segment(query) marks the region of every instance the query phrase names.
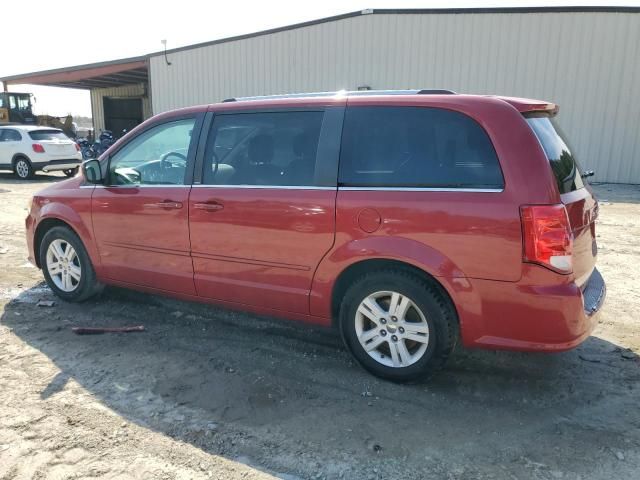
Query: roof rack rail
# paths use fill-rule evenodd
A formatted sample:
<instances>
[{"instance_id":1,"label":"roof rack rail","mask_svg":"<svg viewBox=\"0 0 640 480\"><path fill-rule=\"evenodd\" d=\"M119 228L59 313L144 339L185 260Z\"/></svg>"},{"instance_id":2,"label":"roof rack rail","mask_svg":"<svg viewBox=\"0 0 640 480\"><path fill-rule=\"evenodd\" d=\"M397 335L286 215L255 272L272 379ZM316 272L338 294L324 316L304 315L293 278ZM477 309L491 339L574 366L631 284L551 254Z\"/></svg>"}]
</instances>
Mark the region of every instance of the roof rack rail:
<instances>
[{"instance_id":1,"label":"roof rack rail","mask_svg":"<svg viewBox=\"0 0 640 480\"><path fill-rule=\"evenodd\" d=\"M264 95L260 96L234 97L224 99L222 103L241 101L269 100L276 99L305 98L311 97L356 96L394 95L399 95L434 94L432 95L443 94L449 95L457 93L455 91L443 89L415 89L411 90L368 90L348 91L344 90L328 92L320 92L300 93L284 94Z\"/></svg>"},{"instance_id":2,"label":"roof rack rail","mask_svg":"<svg viewBox=\"0 0 640 480\"><path fill-rule=\"evenodd\" d=\"M417 92L417 94L457 94L457 92L451 90L445 89L422 89Z\"/></svg>"}]
</instances>

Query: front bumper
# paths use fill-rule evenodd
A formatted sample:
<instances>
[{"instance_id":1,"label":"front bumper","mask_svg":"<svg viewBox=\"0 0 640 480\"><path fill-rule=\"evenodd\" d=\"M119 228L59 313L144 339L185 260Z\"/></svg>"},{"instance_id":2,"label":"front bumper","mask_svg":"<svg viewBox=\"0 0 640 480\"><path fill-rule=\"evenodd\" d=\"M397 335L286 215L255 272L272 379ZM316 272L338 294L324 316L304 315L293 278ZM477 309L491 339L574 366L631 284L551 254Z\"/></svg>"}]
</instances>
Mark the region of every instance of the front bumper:
<instances>
[{"instance_id":1,"label":"front bumper","mask_svg":"<svg viewBox=\"0 0 640 480\"><path fill-rule=\"evenodd\" d=\"M32 163L34 170L40 170L46 172L57 171L71 169L79 167L82 163L82 159L71 158L73 159L60 159L52 160L45 162L36 163Z\"/></svg>"},{"instance_id":2,"label":"front bumper","mask_svg":"<svg viewBox=\"0 0 640 480\"><path fill-rule=\"evenodd\" d=\"M572 279L557 275L539 266L530 266L519 282L501 282L485 280L471 280L466 302L455 301L459 311L463 342L466 346L475 347L524 351L565 351L574 348L588 338L597 323L598 315L606 297L606 285L599 271L595 269L582 289L575 284Z\"/></svg>"},{"instance_id":3,"label":"front bumper","mask_svg":"<svg viewBox=\"0 0 640 480\"><path fill-rule=\"evenodd\" d=\"M37 266L36 253L34 247L34 242L36 222L35 217L30 210L28 215L25 220L25 229L27 245L28 253L28 260L32 265Z\"/></svg>"}]
</instances>

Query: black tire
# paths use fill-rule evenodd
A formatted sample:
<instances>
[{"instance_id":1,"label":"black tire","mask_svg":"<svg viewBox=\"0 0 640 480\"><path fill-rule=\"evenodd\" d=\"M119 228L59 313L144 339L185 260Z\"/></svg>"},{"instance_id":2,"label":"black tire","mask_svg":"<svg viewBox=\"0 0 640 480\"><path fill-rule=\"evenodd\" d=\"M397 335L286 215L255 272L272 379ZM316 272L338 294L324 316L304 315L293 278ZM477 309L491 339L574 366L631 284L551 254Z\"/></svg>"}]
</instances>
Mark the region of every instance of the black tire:
<instances>
[{"instance_id":1,"label":"black tire","mask_svg":"<svg viewBox=\"0 0 640 480\"><path fill-rule=\"evenodd\" d=\"M62 172L68 177L72 177L76 176L79 170L79 167L74 167L76 168L62 170L64 171Z\"/></svg>"},{"instance_id":2,"label":"black tire","mask_svg":"<svg viewBox=\"0 0 640 480\"><path fill-rule=\"evenodd\" d=\"M19 157L14 160L13 165L13 169L14 173L19 179L24 180L28 180L34 177L34 170L30 162L27 158L23 157Z\"/></svg>"},{"instance_id":3,"label":"black tire","mask_svg":"<svg viewBox=\"0 0 640 480\"><path fill-rule=\"evenodd\" d=\"M344 342L361 366L374 375L394 382L407 382L428 378L443 367L455 346L458 337L457 316L452 304L437 287L418 275L402 270L379 270L364 275L354 282L344 295L340 309L340 327ZM407 366L392 366L384 365L384 350L392 348L391 337L399 338L400 334L392 335L392 330L381 332L389 328L391 324L377 326L371 330L380 328L380 333L384 333L384 339L387 343L380 346L374 354L383 357L383 360L377 360L370 355L359 341L356 329L357 319L356 315L361 302L374 292L392 291L410 299L417 308L411 307L408 316L418 314L418 309L422 312L429 330L429 337L421 357L417 353L421 344L406 340L399 339L408 350L414 349L415 357L419 358L413 363L407 362ZM390 353L386 362L392 361ZM397 323L393 328L397 329L401 323Z\"/></svg>"},{"instance_id":4,"label":"black tire","mask_svg":"<svg viewBox=\"0 0 640 480\"><path fill-rule=\"evenodd\" d=\"M82 242L75 232L64 226L56 226L47 231L44 236L41 243L39 253L40 264L46 281L48 285L59 298L69 302L82 302L99 293L103 287L97 280L93 266ZM73 291L65 291L58 287L52 278L47 265L47 252L50 245L56 240L61 240L71 245L76 252L81 274L78 282Z\"/></svg>"}]
</instances>

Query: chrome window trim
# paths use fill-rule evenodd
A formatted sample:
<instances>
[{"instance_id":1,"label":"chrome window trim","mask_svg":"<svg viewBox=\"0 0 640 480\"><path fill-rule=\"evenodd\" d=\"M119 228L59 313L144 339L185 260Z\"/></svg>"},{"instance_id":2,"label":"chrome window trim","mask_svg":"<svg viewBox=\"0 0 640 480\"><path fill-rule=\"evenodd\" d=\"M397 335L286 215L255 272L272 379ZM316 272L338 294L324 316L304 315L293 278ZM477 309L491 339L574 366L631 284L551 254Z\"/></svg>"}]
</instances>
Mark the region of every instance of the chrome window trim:
<instances>
[{"instance_id":1,"label":"chrome window trim","mask_svg":"<svg viewBox=\"0 0 640 480\"><path fill-rule=\"evenodd\" d=\"M164 184L150 185L152 184L144 184L140 185L83 185L79 188L224 188L247 189L274 189L297 190L325 190L358 191L387 191L410 192L452 192L475 193L501 193L505 189L477 188L453 188L431 187L338 187L316 186L298 186L276 185L208 185L200 184L186 185Z\"/></svg>"},{"instance_id":2,"label":"chrome window trim","mask_svg":"<svg viewBox=\"0 0 640 480\"><path fill-rule=\"evenodd\" d=\"M227 188L250 189L275 189L298 190L332 190L334 191L338 188L335 186L304 186L270 185L218 185L194 184L192 188Z\"/></svg>"},{"instance_id":3,"label":"chrome window trim","mask_svg":"<svg viewBox=\"0 0 640 480\"><path fill-rule=\"evenodd\" d=\"M81 185L80 188L133 188L186 188L190 188L193 186L191 185L162 184L158 184L154 185L150 184L133 184L129 185Z\"/></svg>"},{"instance_id":4,"label":"chrome window trim","mask_svg":"<svg viewBox=\"0 0 640 480\"><path fill-rule=\"evenodd\" d=\"M443 187L344 187L340 186L337 190L348 191L388 191L411 192L452 192L485 193L500 193L505 190L502 188L465 188Z\"/></svg>"},{"instance_id":5,"label":"chrome window trim","mask_svg":"<svg viewBox=\"0 0 640 480\"><path fill-rule=\"evenodd\" d=\"M149 184L137 185L133 184L131 185L115 185L111 186L107 185L83 185L79 188L225 188L248 189L275 189L298 190L331 190L335 191L338 187L310 186L293 186L271 185L205 185L201 184L185 185L161 184L153 185Z\"/></svg>"}]
</instances>

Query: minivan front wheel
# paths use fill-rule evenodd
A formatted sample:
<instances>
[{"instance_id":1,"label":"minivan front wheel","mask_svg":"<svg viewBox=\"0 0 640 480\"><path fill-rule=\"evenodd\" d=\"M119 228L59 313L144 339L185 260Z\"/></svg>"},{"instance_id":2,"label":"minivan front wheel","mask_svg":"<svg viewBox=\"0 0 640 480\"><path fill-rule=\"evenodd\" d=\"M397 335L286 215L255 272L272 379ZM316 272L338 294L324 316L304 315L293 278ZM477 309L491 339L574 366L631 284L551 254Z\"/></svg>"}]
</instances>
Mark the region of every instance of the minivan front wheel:
<instances>
[{"instance_id":1,"label":"minivan front wheel","mask_svg":"<svg viewBox=\"0 0 640 480\"><path fill-rule=\"evenodd\" d=\"M100 291L101 287L95 276L95 272L85 248L78 236L68 228L61 226L56 226L46 232L40 246L40 262L46 282L56 295L64 300L72 302L80 302L85 300Z\"/></svg>"},{"instance_id":2,"label":"minivan front wheel","mask_svg":"<svg viewBox=\"0 0 640 480\"><path fill-rule=\"evenodd\" d=\"M429 376L444 365L456 342L455 313L449 303L433 285L414 274L400 270L374 272L363 276L350 287L344 297L340 313L340 321L343 337L347 346L361 365L376 376L395 381L410 381Z\"/></svg>"}]
</instances>

